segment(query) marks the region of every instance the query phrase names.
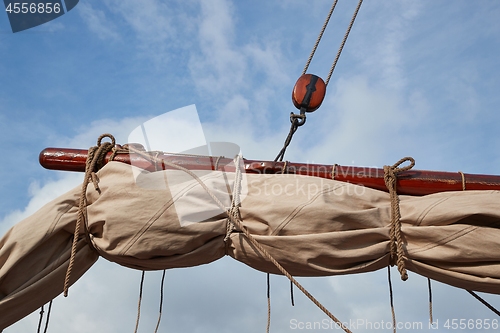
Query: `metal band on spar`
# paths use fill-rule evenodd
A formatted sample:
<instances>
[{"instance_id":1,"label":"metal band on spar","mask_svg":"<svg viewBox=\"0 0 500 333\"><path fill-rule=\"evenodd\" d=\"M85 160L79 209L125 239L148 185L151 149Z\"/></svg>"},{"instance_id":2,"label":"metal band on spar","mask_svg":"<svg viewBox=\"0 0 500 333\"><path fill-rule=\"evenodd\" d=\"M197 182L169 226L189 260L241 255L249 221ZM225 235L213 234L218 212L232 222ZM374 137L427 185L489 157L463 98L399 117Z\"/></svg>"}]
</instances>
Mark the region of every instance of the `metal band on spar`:
<instances>
[{"instance_id":1,"label":"metal band on spar","mask_svg":"<svg viewBox=\"0 0 500 333\"><path fill-rule=\"evenodd\" d=\"M284 173L332 179L364 186L378 190L387 191L384 179L384 170L379 168L285 162L262 161L243 159L245 172L253 174L279 174ZM417 170L412 169L398 173L397 178L397 188L398 194L419 196L448 191L477 190L500 190L500 176L492 175L469 174L458 172L448 172ZM46 148L40 153L39 162L45 169L84 172L88 151L81 149L53 148ZM161 160L181 166L191 170L216 170L230 172L236 171L232 159L223 157L174 154L153 152L151 156ZM161 163L157 163L136 153L120 153L115 156L114 161L130 164L149 171L164 170L171 168ZM111 153L107 154L105 162L109 162Z\"/></svg>"}]
</instances>

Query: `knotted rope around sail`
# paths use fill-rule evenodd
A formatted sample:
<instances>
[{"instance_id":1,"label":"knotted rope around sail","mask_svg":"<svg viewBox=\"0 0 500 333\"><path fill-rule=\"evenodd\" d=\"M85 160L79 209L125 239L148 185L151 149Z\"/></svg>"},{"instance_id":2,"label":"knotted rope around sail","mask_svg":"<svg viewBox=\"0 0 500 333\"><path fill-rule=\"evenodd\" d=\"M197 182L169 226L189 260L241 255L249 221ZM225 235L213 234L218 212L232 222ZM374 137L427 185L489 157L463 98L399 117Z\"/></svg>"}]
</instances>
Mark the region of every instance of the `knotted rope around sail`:
<instances>
[{"instance_id":1,"label":"knotted rope around sail","mask_svg":"<svg viewBox=\"0 0 500 333\"><path fill-rule=\"evenodd\" d=\"M225 211L232 224L240 231L257 250L265 257L285 276L306 296L321 310L347 333L352 333L348 328L327 309L311 294L273 257L250 233L244 225L239 214L239 205L240 207L239 194L235 197L233 192L233 201L230 209L226 208L223 204L208 187L195 173L190 170L178 165L150 155L146 152L138 150L131 146L130 145L129 150L145 158L157 163L185 172L200 184L200 185L219 207L220 208ZM236 171L235 189L238 189L241 185L241 171L239 165L239 158L237 157L235 161Z\"/></svg>"},{"instance_id":2,"label":"knotted rope around sail","mask_svg":"<svg viewBox=\"0 0 500 333\"><path fill-rule=\"evenodd\" d=\"M390 249L391 265L396 264L402 280L406 281L408 278L403 256L404 255L403 242L401 231L401 224L400 220L401 216L399 204L399 198L397 192L397 177L398 173L409 170L415 165L415 160L409 156L401 159L392 166L384 166L384 178L385 184L389 191L391 203L391 216L390 239ZM402 163L410 161L410 165L399 167Z\"/></svg>"},{"instance_id":3,"label":"knotted rope around sail","mask_svg":"<svg viewBox=\"0 0 500 333\"><path fill-rule=\"evenodd\" d=\"M68 292L71 274L74 264L77 249L77 245L80 235L80 231L82 227L82 221L84 225L83 228L85 237L88 245L94 250L88 230L87 222L85 218L86 196L87 187L90 182L92 182L96 191L100 192L99 185L98 186L99 181L96 174L97 171L105 165L105 158L108 152L113 151L113 153L109 159L112 160L116 152L115 148L116 144L115 139L111 134L102 134L97 141L97 146L91 147L88 151L84 180L82 185L82 189L80 195L78 213L76 222L69 263L65 277L64 288L64 297L68 297ZM101 142L105 137L109 138L112 142Z\"/></svg>"},{"instance_id":4,"label":"knotted rope around sail","mask_svg":"<svg viewBox=\"0 0 500 333\"><path fill-rule=\"evenodd\" d=\"M408 278L403 256L403 241L401 233L401 217L399 203L399 198L397 192L397 174L403 171L410 170L415 164L415 160L409 156L401 159L392 166L384 166L384 178L385 184L389 191L391 204L391 216L390 239L390 255L391 267L396 263L402 279L405 282ZM388 265L388 281L389 285L391 314L392 316L393 332L396 333L396 317L395 313L391 279L390 268ZM403 167L398 167L402 164L410 160L410 165Z\"/></svg>"}]
</instances>

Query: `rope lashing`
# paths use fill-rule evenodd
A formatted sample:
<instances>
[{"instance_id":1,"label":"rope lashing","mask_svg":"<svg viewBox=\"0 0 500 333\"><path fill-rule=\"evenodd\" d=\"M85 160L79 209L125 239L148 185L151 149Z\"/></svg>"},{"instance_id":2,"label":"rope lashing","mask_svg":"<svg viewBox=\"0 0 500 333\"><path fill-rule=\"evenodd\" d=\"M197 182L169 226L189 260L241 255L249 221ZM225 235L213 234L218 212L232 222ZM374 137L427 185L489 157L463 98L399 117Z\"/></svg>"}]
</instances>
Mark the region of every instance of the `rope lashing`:
<instances>
[{"instance_id":1,"label":"rope lashing","mask_svg":"<svg viewBox=\"0 0 500 333\"><path fill-rule=\"evenodd\" d=\"M401 159L392 166L384 166L384 178L385 184L389 191L391 204L391 216L390 239L390 256L391 266L393 266L396 261L397 267L403 281L407 281L408 277L403 258L403 243L401 233L401 229L399 199L397 192L397 174L404 171L410 170L415 164L415 160L409 156ZM388 265L388 277L390 296L390 304L393 328L393 333L396 333L396 319L393 296L393 292L391 278L390 268ZM401 168L400 165L410 160L410 165Z\"/></svg>"},{"instance_id":2,"label":"rope lashing","mask_svg":"<svg viewBox=\"0 0 500 333\"><path fill-rule=\"evenodd\" d=\"M157 163L161 163L186 173L199 183L199 184L221 209L225 210L232 223L234 224L254 247L280 271L285 276L307 297L321 310L347 333L352 333L349 329L327 309L311 294L269 253L250 233L244 225L241 219L231 212L231 210L225 208L223 204L199 177L190 170L176 164L163 160L161 160L142 151L137 150L133 147L129 147L130 151L138 154ZM236 175L241 178L241 172L237 172Z\"/></svg>"},{"instance_id":3,"label":"rope lashing","mask_svg":"<svg viewBox=\"0 0 500 333\"><path fill-rule=\"evenodd\" d=\"M223 241L226 243L235 229L234 223L231 221L234 219L241 219L239 208L241 204L241 200L240 196L242 187L241 186L241 179L242 179L240 166L241 160L241 156L237 155L234 161L235 167L235 180L232 197L231 206L228 211L230 216L234 217L232 218L228 217L226 221L226 235Z\"/></svg>"},{"instance_id":4,"label":"rope lashing","mask_svg":"<svg viewBox=\"0 0 500 333\"><path fill-rule=\"evenodd\" d=\"M390 239L390 247L391 265L397 264L397 267L403 281L407 281L408 277L403 257L404 253L403 245L403 241L401 233L401 223L400 219L401 217L399 203L399 198L397 192L397 177L398 173L409 170L415 165L415 160L410 157L405 157L400 160L391 166L384 166L384 178L385 184L389 191L391 204L391 216ZM410 161L410 165L399 167L402 163Z\"/></svg>"},{"instance_id":5,"label":"rope lashing","mask_svg":"<svg viewBox=\"0 0 500 333\"><path fill-rule=\"evenodd\" d=\"M90 182L92 182L96 191L100 192L96 172L105 165L105 159L107 154L114 149L116 144L115 139L111 134L102 134L97 141L97 146L91 147L88 151L85 174L80 195L78 212L73 239L69 263L66 273L64 284L64 297L67 297L70 283L70 277L73 268L77 250L77 244L80 237L80 231L82 227L82 223L84 224L83 229L87 243L91 248L95 250L92 244L88 230L87 222L85 218L86 196L87 187ZM105 137L110 138L111 142L101 142ZM113 158L114 154L112 154L110 160Z\"/></svg>"}]
</instances>

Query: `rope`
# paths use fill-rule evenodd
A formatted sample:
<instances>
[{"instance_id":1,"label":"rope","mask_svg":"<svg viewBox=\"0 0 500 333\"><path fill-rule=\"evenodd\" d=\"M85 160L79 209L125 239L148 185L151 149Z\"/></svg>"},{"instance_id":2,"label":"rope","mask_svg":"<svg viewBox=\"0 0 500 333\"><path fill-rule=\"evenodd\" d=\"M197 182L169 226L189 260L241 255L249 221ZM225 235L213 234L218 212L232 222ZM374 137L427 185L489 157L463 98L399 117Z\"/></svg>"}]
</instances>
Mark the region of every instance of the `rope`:
<instances>
[{"instance_id":1,"label":"rope","mask_svg":"<svg viewBox=\"0 0 500 333\"><path fill-rule=\"evenodd\" d=\"M387 265L388 271L388 281L390 294L390 304L392 319L393 332L395 333L396 331L396 319L394 306L393 297L393 291L391 277L390 267L388 266Z\"/></svg>"},{"instance_id":2,"label":"rope","mask_svg":"<svg viewBox=\"0 0 500 333\"><path fill-rule=\"evenodd\" d=\"M46 333L47 332L50 318L51 310L53 301L52 299L49 303L49 308L47 314L46 325L45 323L44 333Z\"/></svg>"},{"instance_id":3,"label":"rope","mask_svg":"<svg viewBox=\"0 0 500 333\"><path fill-rule=\"evenodd\" d=\"M163 270L162 278L161 281L160 296L159 315L156 327L154 333L157 333L160 325L162 314L163 301L164 293L164 283L166 270Z\"/></svg>"},{"instance_id":4,"label":"rope","mask_svg":"<svg viewBox=\"0 0 500 333\"><path fill-rule=\"evenodd\" d=\"M391 266L396 262L402 280L406 281L408 278L403 256L404 251L403 246L403 242L401 232L401 224L400 219L401 217L399 205L399 199L396 188L397 186L397 174L404 171L410 170L415 164L415 160L410 157L405 157L397 162L392 166L384 166L384 178L385 184L389 191L391 203L391 217L390 240L390 246ZM399 166L403 163L409 161L410 161L410 165L400 168Z\"/></svg>"},{"instance_id":5,"label":"rope","mask_svg":"<svg viewBox=\"0 0 500 333\"><path fill-rule=\"evenodd\" d=\"M132 147L128 149L146 158L152 159L156 162L160 162L171 167L185 172L198 182L199 184L222 210L226 210L228 216L234 224L245 236L252 245L265 257L285 276L307 297L321 310L331 319L341 327L347 333L351 333L351 331L327 309L318 301L282 266L274 258L250 233L243 224L238 214L233 215L231 210L227 210L220 201L195 173L181 166L162 160L160 161L156 160L151 156ZM238 172L239 168L237 168L235 173L241 177L241 171Z\"/></svg>"},{"instance_id":6,"label":"rope","mask_svg":"<svg viewBox=\"0 0 500 333\"><path fill-rule=\"evenodd\" d=\"M351 30L356 18L362 4L363 0L359 0L358 4L352 17L349 25L347 29L331 67L327 78L325 84L327 87L330 80L344 47ZM324 23L317 39L315 43L304 68L302 74L306 74L308 68L310 64L318 46L321 40L325 30L330 20L338 1L339 0L335 0L330 10Z\"/></svg>"},{"instance_id":7,"label":"rope","mask_svg":"<svg viewBox=\"0 0 500 333\"><path fill-rule=\"evenodd\" d=\"M465 175L462 171L458 171L458 172L461 176L462 180L462 190L465 191L466 189L466 182Z\"/></svg>"},{"instance_id":8,"label":"rope","mask_svg":"<svg viewBox=\"0 0 500 333\"><path fill-rule=\"evenodd\" d=\"M141 279L140 284L140 288L138 302L137 316L136 320L136 324L135 328L134 333L137 333L139 325L140 317L141 304L143 292L143 287L145 275L145 271L142 271Z\"/></svg>"},{"instance_id":9,"label":"rope","mask_svg":"<svg viewBox=\"0 0 500 333\"><path fill-rule=\"evenodd\" d=\"M40 311L39 316L40 314L38 326L37 333L40 333L41 332L41 328L43 319L44 309L44 305L42 305L40 309Z\"/></svg>"},{"instance_id":10,"label":"rope","mask_svg":"<svg viewBox=\"0 0 500 333\"><path fill-rule=\"evenodd\" d=\"M282 148L274 160L274 162L278 161L282 162L286 151L286 150L290 143L295 132L296 132L300 125L299 124L299 119L304 119L305 121L305 115L297 115L291 112L290 117L291 125L289 133L286 138L284 144Z\"/></svg>"},{"instance_id":11,"label":"rope","mask_svg":"<svg viewBox=\"0 0 500 333\"><path fill-rule=\"evenodd\" d=\"M485 300L478 295L472 291L471 290L467 290L468 293L470 294L496 314L499 316L500 316L500 311L495 308Z\"/></svg>"},{"instance_id":12,"label":"rope","mask_svg":"<svg viewBox=\"0 0 500 333\"><path fill-rule=\"evenodd\" d=\"M295 305L294 300L294 291L293 284L290 280L290 295L291 305L293 306ZM287 166L289 162L287 161L285 161L283 167L281 171L281 174L283 174L287 173Z\"/></svg>"},{"instance_id":13,"label":"rope","mask_svg":"<svg viewBox=\"0 0 500 333\"><path fill-rule=\"evenodd\" d=\"M271 306L270 287L270 275L271 274L267 273L267 310L268 308L267 315L267 323L266 332L269 333L270 329L271 315Z\"/></svg>"},{"instance_id":14,"label":"rope","mask_svg":"<svg viewBox=\"0 0 500 333\"><path fill-rule=\"evenodd\" d=\"M284 157L286 149L290 143L292 138L298 127L304 124L306 120L305 109L301 109L300 115L297 115L292 112L290 116L291 123L291 127L282 149L278 154L274 161L282 161ZM362 4L363 0L359 0L358 4L352 17L350 23L342 41L336 56L331 67L326 81L324 82L327 87L336 66L351 30L358 13ZM302 75L306 74L308 68L329 22L337 4L338 0L335 0L329 12L318 37L309 56L305 66L303 70Z\"/></svg>"},{"instance_id":15,"label":"rope","mask_svg":"<svg viewBox=\"0 0 500 333\"><path fill-rule=\"evenodd\" d=\"M49 306L47 314L47 318L45 324L44 331L42 332L46 333L47 332L50 318L51 310L53 302L53 300L52 299L49 303ZM37 333L40 333L43 319L44 311L44 307L43 304L40 310L40 316L37 331ZM1 330L0 333L2 332Z\"/></svg>"},{"instance_id":16,"label":"rope","mask_svg":"<svg viewBox=\"0 0 500 333\"><path fill-rule=\"evenodd\" d=\"M342 51L353 25L358 13L363 1L364 0L359 0L358 4L352 17L349 25L338 51L335 59L332 65L329 73L327 78L324 85L328 86L328 84L333 73Z\"/></svg>"},{"instance_id":17,"label":"rope","mask_svg":"<svg viewBox=\"0 0 500 333\"><path fill-rule=\"evenodd\" d=\"M433 322L433 313L432 298L432 294L431 281L429 277L428 279L428 284L429 302L429 317L430 323L432 326Z\"/></svg>"},{"instance_id":18,"label":"rope","mask_svg":"<svg viewBox=\"0 0 500 333\"><path fill-rule=\"evenodd\" d=\"M239 209L241 202L240 196L241 190L241 170L240 166L241 156L237 155L234 162L235 166L235 180L230 210L230 215L240 218L240 214ZM230 237L230 236L235 229L232 220L228 217L226 224L226 235L223 241L226 243Z\"/></svg>"},{"instance_id":19,"label":"rope","mask_svg":"<svg viewBox=\"0 0 500 333\"><path fill-rule=\"evenodd\" d=\"M115 148L115 138L110 134L102 134L97 141L97 146L91 147L88 152L84 179L80 195L79 205L77 218L71 250L70 259L65 278L64 285L64 297L67 297L70 283L70 278L74 263L77 250L77 245L82 224L82 221L84 224L84 232L88 245L95 250L92 245L88 231L87 222L85 218L86 196L87 185L92 182L96 191L100 192L97 176L95 173L104 165L106 154ZM100 142L106 137L110 138L112 142Z\"/></svg>"},{"instance_id":20,"label":"rope","mask_svg":"<svg viewBox=\"0 0 500 333\"><path fill-rule=\"evenodd\" d=\"M294 291L293 284L290 280L290 295L291 305L293 306L295 305L294 300ZM285 161L281 171L281 174L286 174L287 172L287 167L289 162L287 161ZM269 313L270 311L270 302L269 304Z\"/></svg>"},{"instance_id":21,"label":"rope","mask_svg":"<svg viewBox=\"0 0 500 333\"><path fill-rule=\"evenodd\" d=\"M281 174L285 174L287 173L287 169L289 161L285 161L281 171Z\"/></svg>"},{"instance_id":22,"label":"rope","mask_svg":"<svg viewBox=\"0 0 500 333\"><path fill-rule=\"evenodd\" d=\"M325 31L328 24L332 15L337 4L338 0L335 0L331 8L323 25L319 35L315 43L307 61L303 71L302 74L306 74L308 68L310 64L318 46L322 38L324 31Z\"/></svg>"},{"instance_id":23,"label":"rope","mask_svg":"<svg viewBox=\"0 0 500 333\"><path fill-rule=\"evenodd\" d=\"M334 164L332 168L331 177L332 180L335 180L336 174L337 176L337 171L336 170L338 166L338 164Z\"/></svg>"},{"instance_id":24,"label":"rope","mask_svg":"<svg viewBox=\"0 0 500 333\"><path fill-rule=\"evenodd\" d=\"M222 156L218 156L216 160L216 162L214 168L215 171L218 171L220 159L224 157Z\"/></svg>"},{"instance_id":25,"label":"rope","mask_svg":"<svg viewBox=\"0 0 500 333\"><path fill-rule=\"evenodd\" d=\"M350 333L351 331L347 328L328 310L320 303L294 278L289 274L287 270L276 261L265 249L248 231L243 225L241 220L234 220L237 227L240 228L252 245L272 263L273 263L278 270L284 275L306 296L320 309L331 319L337 324L343 328L345 332Z\"/></svg>"}]
</instances>

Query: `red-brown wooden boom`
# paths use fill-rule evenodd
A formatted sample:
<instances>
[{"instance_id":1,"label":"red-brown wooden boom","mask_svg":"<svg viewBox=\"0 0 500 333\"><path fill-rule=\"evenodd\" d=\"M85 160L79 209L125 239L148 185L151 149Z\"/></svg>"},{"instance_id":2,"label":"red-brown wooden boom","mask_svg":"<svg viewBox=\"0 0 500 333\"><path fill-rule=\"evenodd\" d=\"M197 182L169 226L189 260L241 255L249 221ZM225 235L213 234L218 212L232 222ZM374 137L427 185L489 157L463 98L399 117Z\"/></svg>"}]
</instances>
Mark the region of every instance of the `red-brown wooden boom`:
<instances>
[{"instance_id":1,"label":"red-brown wooden boom","mask_svg":"<svg viewBox=\"0 0 500 333\"><path fill-rule=\"evenodd\" d=\"M387 191L384 180L384 170L378 168L332 165L308 164L301 163L260 161L243 159L246 173L267 174L282 173L285 166L285 173L318 177L329 179L334 175L335 180L353 183L375 189ZM416 195L418 196L447 191L463 191L463 179L465 179L465 190L500 190L500 176L489 175L463 174L456 172L443 172L416 170L409 170L398 173L397 182L397 189L399 194ZM84 172L88 150L56 148L47 148L40 153L40 164L45 168L53 170L76 171ZM232 159L207 156L199 156L163 153L158 155L155 153L151 155L167 162L173 163L191 170L224 170L228 172L234 171L234 166L230 164ZM166 169L171 169L164 164L155 162L135 153L117 154L114 160L136 166L151 171ZM107 163L111 154L110 152L105 159Z\"/></svg>"}]
</instances>

